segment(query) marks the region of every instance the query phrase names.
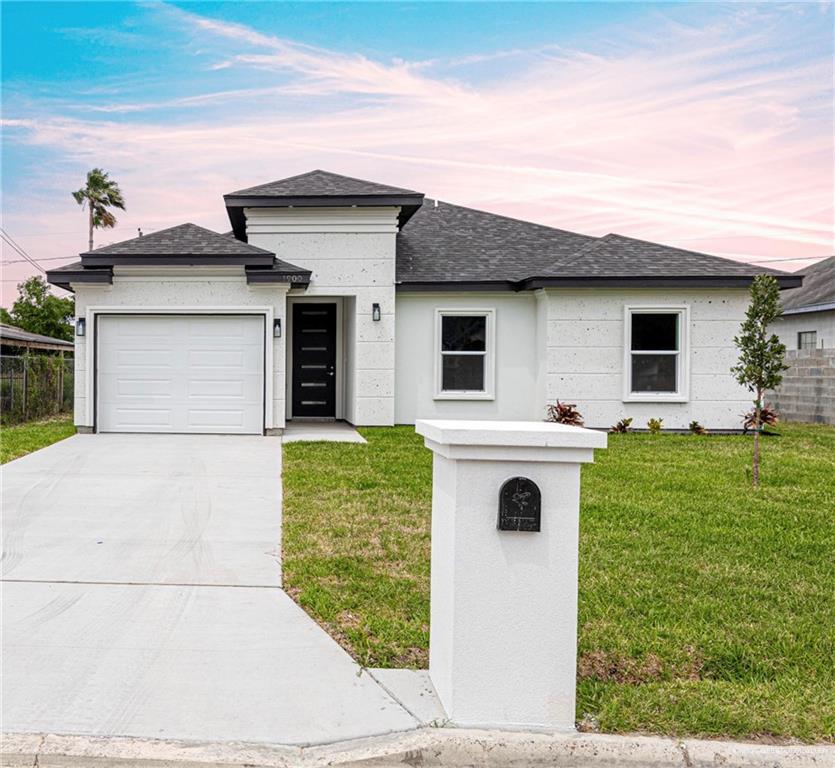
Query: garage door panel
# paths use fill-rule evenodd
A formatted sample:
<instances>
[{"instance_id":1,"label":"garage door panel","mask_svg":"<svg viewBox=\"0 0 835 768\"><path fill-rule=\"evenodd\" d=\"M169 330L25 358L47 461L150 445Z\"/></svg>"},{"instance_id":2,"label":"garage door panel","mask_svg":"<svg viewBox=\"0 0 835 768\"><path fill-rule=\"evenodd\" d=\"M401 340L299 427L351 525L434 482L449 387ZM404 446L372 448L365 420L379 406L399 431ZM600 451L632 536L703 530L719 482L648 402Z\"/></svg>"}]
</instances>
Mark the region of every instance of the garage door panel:
<instances>
[{"instance_id":1,"label":"garage door panel","mask_svg":"<svg viewBox=\"0 0 835 768\"><path fill-rule=\"evenodd\" d=\"M137 409L117 407L115 411L116 422L123 427L163 427L168 428L173 427L172 411L168 409L155 410L147 408L141 408Z\"/></svg>"},{"instance_id":2,"label":"garage door panel","mask_svg":"<svg viewBox=\"0 0 835 768\"><path fill-rule=\"evenodd\" d=\"M263 426L263 318L256 316L139 316L103 316L99 318L97 364L98 388L98 428L102 431L128 431L261 433Z\"/></svg>"}]
</instances>

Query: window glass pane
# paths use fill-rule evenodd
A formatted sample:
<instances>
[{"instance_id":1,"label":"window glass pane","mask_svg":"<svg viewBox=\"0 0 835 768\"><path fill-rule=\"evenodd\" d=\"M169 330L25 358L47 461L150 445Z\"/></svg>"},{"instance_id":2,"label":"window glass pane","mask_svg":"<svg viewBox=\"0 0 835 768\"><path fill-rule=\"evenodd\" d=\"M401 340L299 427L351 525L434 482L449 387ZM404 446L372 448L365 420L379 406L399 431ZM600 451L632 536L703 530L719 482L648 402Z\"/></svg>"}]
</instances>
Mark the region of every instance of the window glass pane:
<instances>
[{"instance_id":1,"label":"window glass pane","mask_svg":"<svg viewBox=\"0 0 835 768\"><path fill-rule=\"evenodd\" d=\"M678 329L679 313L633 313L631 316L632 324L631 350L667 350L674 351L678 349Z\"/></svg>"},{"instance_id":2,"label":"window glass pane","mask_svg":"<svg viewBox=\"0 0 835 768\"><path fill-rule=\"evenodd\" d=\"M484 391L484 371L485 355L465 355L447 354L442 356L442 390L447 391Z\"/></svg>"},{"instance_id":3,"label":"window glass pane","mask_svg":"<svg viewBox=\"0 0 835 768\"><path fill-rule=\"evenodd\" d=\"M442 317L442 351L486 351L486 316L447 315Z\"/></svg>"},{"instance_id":4,"label":"window glass pane","mask_svg":"<svg viewBox=\"0 0 835 768\"><path fill-rule=\"evenodd\" d=\"M677 355L658 355L632 354L632 392L677 392Z\"/></svg>"},{"instance_id":5,"label":"window glass pane","mask_svg":"<svg viewBox=\"0 0 835 768\"><path fill-rule=\"evenodd\" d=\"M816 331L811 331L807 332L798 332L798 349L815 349L817 345L816 336Z\"/></svg>"}]
</instances>

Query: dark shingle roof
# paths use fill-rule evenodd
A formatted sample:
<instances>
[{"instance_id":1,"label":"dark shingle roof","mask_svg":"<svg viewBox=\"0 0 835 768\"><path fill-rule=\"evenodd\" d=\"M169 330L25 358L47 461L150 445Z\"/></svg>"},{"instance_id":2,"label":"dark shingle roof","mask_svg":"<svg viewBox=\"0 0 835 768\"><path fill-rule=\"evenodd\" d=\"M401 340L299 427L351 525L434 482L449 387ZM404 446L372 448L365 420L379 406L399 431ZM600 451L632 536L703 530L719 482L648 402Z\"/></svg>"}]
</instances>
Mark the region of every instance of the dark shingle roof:
<instances>
[{"instance_id":1,"label":"dark shingle roof","mask_svg":"<svg viewBox=\"0 0 835 768\"><path fill-rule=\"evenodd\" d=\"M218 256L266 254L273 255L267 251L191 223L187 223L95 249L81 254L82 259L87 256L105 256L109 255L132 256L157 256L190 255Z\"/></svg>"},{"instance_id":2,"label":"dark shingle roof","mask_svg":"<svg viewBox=\"0 0 835 768\"><path fill-rule=\"evenodd\" d=\"M785 313L791 314L795 311L815 311L815 308L835 307L835 255L817 263L803 271L804 275L802 287L787 291L782 296L782 305Z\"/></svg>"},{"instance_id":3,"label":"dark shingle roof","mask_svg":"<svg viewBox=\"0 0 835 768\"><path fill-rule=\"evenodd\" d=\"M405 189L340 175L317 169L309 172L229 193L230 196L281 197L332 197L380 195L385 196L420 195L420 193Z\"/></svg>"},{"instance_id":4,"label":"dark shingle roof","mask_svg":"<svg viewBox=\"0 0 835 768\"><path fill-rule=\"evenodd\" d=\"M729 285L743 285L756 274L767 273L776 275L786 287L797 285L799 278L785 273L710 255L612 234L597 238L441 202L427 200L397 236L397 281L402 284L496 283L519 289L562 284L578 285L586 282L597 285L644 282L648 284L696 283L715 284L723 280Z\"/></svg>"},{"instance_id":5,"label":"dark shingle roof","mask_svg":"<svg viewBox=\"0 0 835 768\"><path fill-rule=\"evenodd\" d=\"M594 242L596 238L438 201L427 200L397 236L397 281L402 282L495 281L516 281L548 272L556 261L570 258L586 245Z\"/></svg>"},{"instance_id":6,"label":"dark shingle roof","mask_svg":"<svg viewBox=\"0 0 835 768\"><path fill-rule=\"evenodd\" d=\"M682 276L697 277L707 275L715 276L744 277L765 273L778 275L785 274L778 271L715 256L628 237L611 233L600 238L566 264L555 264L555 269L548 275L559 276L592 276L597 275L610 277L625 276L645 277L666 276Z\"/></svg>"}]
</instances>

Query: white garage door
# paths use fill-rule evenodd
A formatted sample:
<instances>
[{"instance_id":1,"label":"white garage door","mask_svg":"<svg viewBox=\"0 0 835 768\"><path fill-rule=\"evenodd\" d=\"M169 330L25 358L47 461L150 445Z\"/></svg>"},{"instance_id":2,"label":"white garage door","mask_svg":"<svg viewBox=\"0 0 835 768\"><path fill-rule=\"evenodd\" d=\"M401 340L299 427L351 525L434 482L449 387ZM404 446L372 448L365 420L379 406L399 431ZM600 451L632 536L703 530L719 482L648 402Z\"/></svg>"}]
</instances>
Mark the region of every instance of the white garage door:
<instances>
[{"instance_id":1,"label":"white garage door","mask_svg":"<svg viewBox=\"0 0 835 768\"><path fill-rule=\"evenodd\" d=\"M260 316L188 315L101 315L98 320L97 375L97 425L100 432L244 433L261 434L263 425L264 318Z\"/></svg>"}]
</instances>

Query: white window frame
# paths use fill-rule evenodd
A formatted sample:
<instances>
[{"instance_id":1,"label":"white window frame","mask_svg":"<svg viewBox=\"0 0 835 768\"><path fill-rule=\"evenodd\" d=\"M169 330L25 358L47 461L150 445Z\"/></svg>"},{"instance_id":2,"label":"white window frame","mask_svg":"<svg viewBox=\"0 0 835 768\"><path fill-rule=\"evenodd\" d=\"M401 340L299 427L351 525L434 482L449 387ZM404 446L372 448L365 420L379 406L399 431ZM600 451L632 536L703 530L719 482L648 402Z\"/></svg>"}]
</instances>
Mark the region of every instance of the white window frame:
<instances>
[{"instance_id":1,"label":"white window frame","mask_svg":"<svg viewBox=\"0 0 835 768\"><path fill-rule=\"evenodd\" d=\"M471 308L436 308L435 313L434 374L434 400L495 400L495 309ZM484 390L442 390L442 367L442 322L444 316L483 316L486 320L485 352L451 352L447 354L465 354L478 355L484 357Z\"/></svg>"},{"instance_id":2,"label":"white window frame","mask_svg":"<svg viewBox=\"0 0 835 768\"><path fill-rule=\"evenodd\" d=\"M624 310L624 345L623 368L624 389L623 402L689 402L690 368L690 332L689 305L625 305ZM634 354L677 354L677 362L676 379L678 387L677 392L632 392L632 350L631 346L632 328L631 319L633 314L678 314L678 351L662 350L639 350Z\"/></svg>"}]
</instances>

